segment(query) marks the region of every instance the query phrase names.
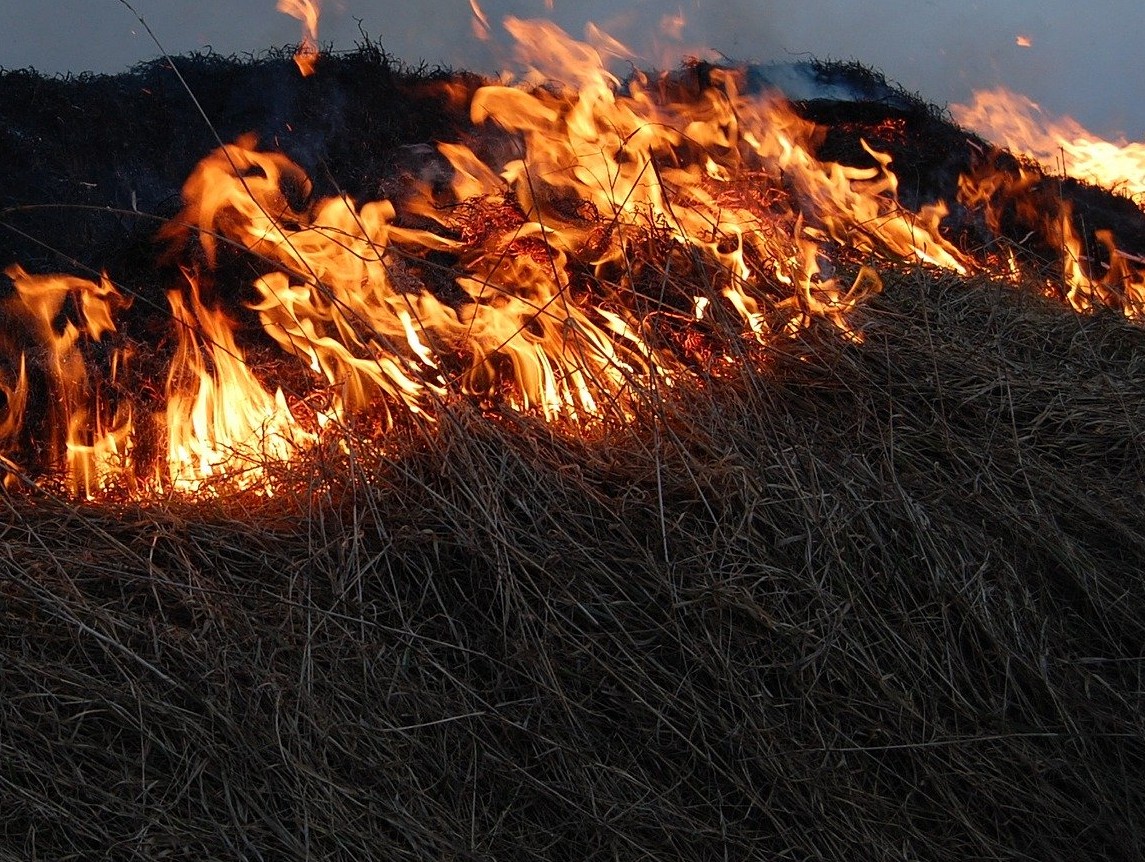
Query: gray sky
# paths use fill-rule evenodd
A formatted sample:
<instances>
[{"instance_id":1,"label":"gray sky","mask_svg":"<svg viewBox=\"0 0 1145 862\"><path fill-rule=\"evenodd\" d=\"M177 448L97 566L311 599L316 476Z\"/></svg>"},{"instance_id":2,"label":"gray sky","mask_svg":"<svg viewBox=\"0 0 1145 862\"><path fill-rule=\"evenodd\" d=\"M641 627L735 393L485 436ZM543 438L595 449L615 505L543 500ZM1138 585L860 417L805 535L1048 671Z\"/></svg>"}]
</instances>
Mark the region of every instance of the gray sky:
<instances>
[{"instance_id":1,"label":"gray sky","mask_svg":"<svg viewBox=\"0 0 1145 862\"><path fill-rule=\"evenodd\" d=\"M973 90L1005 85L1032 98L1050 113L1072 115L1097 134L1145 140L1145 0L895 0L553 0L550 13L544 0L479 0L494 27L507 13L525 17L550 17L575 35L581 35L586 21L595 21L654 63L674 63L687 49L711 48L737 60L773 61L802 56L859 60L937 104L968 101ZM34 67L44 72L118 72L159 52L120 0L0 0L0 67ZM358 37L358 23L398 58L495 72L509 55L472 38L468 0L324 0L319 41L349 49ZM207 45L222 53L249 52L298 41L299 23L275 10L275 0L130 0L168 50L178 54ZM681 45L658 36L660 18L681 10L688 22ZM1030 47L1019 46L1018 36L1027 37Z\"/></svg>"}]
</instances>

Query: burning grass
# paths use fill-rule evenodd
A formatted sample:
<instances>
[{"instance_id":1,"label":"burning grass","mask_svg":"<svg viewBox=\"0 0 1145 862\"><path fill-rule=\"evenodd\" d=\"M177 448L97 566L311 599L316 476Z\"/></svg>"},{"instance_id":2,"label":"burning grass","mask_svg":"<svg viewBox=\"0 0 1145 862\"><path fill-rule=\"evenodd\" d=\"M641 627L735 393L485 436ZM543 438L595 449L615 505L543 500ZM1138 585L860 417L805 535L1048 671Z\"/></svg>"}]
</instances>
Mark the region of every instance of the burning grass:
<instances>
[{"instance_id":1,"label":"burning grass","mask_svg":"<svg viewBox=\"0 0 1145 862\"><path fill-rule=\"evenodd\" d=\"M668 223L625 246L620 278L592 280L575 267L561 297L623 284L645 303L656 295L712 300L702 326L680 305L649 347L674 360L621 377L626 402L589 420L528 410L480 389L433 399L433 416L397 411L384 434L376 412L346 413L289 462L267 458L273 497L221 483L218 494L77 502L49 481L6 489L0 526L0 858L225 859L1142 859L1136 819L1145 801L1143 454L1145 330L1099 303L1085 316L1045 297L1045 272L965 277L916 263L881 266L884 289L851 310L862 343L810 313L797 336L755 337L709 283L713 261L683 250ZM352 133L312 160L337 180L341 155L366 150L391 183L401 148L453 122L475 87L402 77L376 93L407 125L388 151ZM439 273L441 303L459 305L467 270L438 250L392 267ZM894 145L937 118L909 107L885 111L877 125ZM506 200L474 199L453 210L495 212L480 228L515 228L527 213ZM550 209L575 226L606 213L554 194ZM359 79L323 65L304 85L328 94ZM872 252L839 247L838 267L850 283ZM440 112L412 120L397 93L428 95ZM860 108L803 105L805 112L839 112L869 132ZM344 113L365 129L389 114L365 108ZM878 160L840 131L825 144ZM266 276L265 260L238 259L247 279ZM608 232L598 224L581 248L600 248ZM128 331L142 345L148 324L134 319ZM319 147L299 124L296 148ZM528 236L508 257L535 253ZM234 71L258 78L266 61ZM462 244L488 238L458 229Z\"/></svg>"},{"instance_id":2,"label":"burning grass","mask_svg":"<svg viewBox=\"0 0 1145 862\"><path fill-rule=\"evenodd\" d=\"M71 503L43 492L5 497L0 798L7 858L233 859L718 858L1137 859L1143 854L1133 825L1145 796L1141 668L1145 613L1142 458L1144 334L1110 314L1083 318L1008 289L919 272L895 276L869 313L862 347L815 331L742 366L742 373L654 400L633 424L578 438L517 414L493 418L458 402L430 435L402 425L380 445L313 455L274 501L239 494L208 502L116 507Z\"/></svg>"}]
</instances>

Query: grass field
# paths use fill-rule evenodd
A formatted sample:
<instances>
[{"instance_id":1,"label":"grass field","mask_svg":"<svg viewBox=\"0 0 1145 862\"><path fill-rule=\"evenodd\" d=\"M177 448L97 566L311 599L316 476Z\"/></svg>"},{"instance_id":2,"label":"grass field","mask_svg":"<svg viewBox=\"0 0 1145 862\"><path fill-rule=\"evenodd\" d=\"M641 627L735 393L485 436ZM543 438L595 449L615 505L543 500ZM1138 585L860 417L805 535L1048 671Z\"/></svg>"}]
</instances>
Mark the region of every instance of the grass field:
<instances>
[{"instance_id":1,"label":"grass field","mask_svg":"<svg viewBox=\"0 0 1145 862\"><path fill-rule=\"evenodd\" d=\"M0 505L0 860L598 859L1129 860L1145 858L1145 684L1145 331L1111 310L1080 315L1040 295L1040 279L1022 287L902 265L883 269L884 290L857 313L863 344L850 343L821 321L794 338L761 344L727 333L735 364L638 393L627 419L574 428L459 398L440 404L434 423L401 417L387 435L350 434L282 470L273 499L238 491L213 499L81 503L45 486L9 488ZM94 228L101 248L115 244L114 228Z\"/></svg>"}]
</instances>

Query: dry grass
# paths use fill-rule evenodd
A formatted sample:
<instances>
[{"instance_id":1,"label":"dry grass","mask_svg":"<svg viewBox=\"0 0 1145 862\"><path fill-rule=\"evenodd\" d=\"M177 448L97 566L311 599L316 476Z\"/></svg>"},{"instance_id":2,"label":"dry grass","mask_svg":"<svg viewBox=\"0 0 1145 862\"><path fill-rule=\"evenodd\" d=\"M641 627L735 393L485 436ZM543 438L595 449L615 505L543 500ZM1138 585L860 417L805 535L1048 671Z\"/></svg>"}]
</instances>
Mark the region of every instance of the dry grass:
<instances>
[{"instance_id":1,"label":"dry grass","mask_svg":"<svg viewBox=\"0 0 1145 862\"><path fill-rule=\"evenodd\" d=\"M1110 314L1083 318L1008 289L919 272L896 275L868 311L862 347L820 331L749 357L737 373L653 398L637 420L578 439L523 416L488 417L463 401L448 408L434 431L402 426L381 445L358 439L350 456L321 452L294 476L295 495L118 508L71 503L40 492L5 497L0 562L0 859L246 860L365 859L1139 859L1145 856L1138 819L1145 805L1143 456L1145 333Z\"/></svg>"}]
</instances>

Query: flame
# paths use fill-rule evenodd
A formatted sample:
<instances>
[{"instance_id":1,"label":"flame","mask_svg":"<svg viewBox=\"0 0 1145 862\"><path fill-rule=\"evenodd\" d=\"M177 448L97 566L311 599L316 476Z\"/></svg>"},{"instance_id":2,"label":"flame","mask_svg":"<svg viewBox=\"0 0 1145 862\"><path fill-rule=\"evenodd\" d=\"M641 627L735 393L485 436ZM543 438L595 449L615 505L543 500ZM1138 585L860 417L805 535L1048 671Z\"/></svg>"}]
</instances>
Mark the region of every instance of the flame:
<instances>
[{"instance_id":1,"label":"flame","mask_svg":"<svg viewBox=\"0 0 1145 862\"><path fill-rule=\"evenodd\" d=\"M474 37L482 41L487 41L491 39L491 27L487 17L477 0L469 0L470 7L473 17L471 22Z\"/></svg>"},{"instance_id":2,"label":"flame","mask_svg":"<svg viewBox=\"0 0 1145 862\"><path fill-rule=\"evenodd\" d=\"M1095 231L1096 249L1085 250L1075 227L1070 202L1033 193L1041 178L1023 168L1015 172L990 170L960 179L959 202L984 210L993 233L1003 234L1000 214L1007 210L1016 212L1019 220L1036 232L1061 261L1060 293L1076 311L1088 311L1097 304L1120 309L1130 320L1145 317L1142 289L1145 277L1140 260L1119 250L1109 231ZM1030 98L1001 88L993 91L976 92L973 105L952 105L951 111L956 120L1013 152L1039 163L1043 169L1102 186L1130 197L1139 207L1145 207L1145 143L1112 142L1097 138L1070 117L1051 118Z\"/></svg>"},{"instance_id":3,"label":"flame","mask_svg":"<svg viewBox=\"0 0 1145 862\"><path fill-rule=\"evenodd\" d=\"M318 25L320 14L320 0L277 0L277 10L298 19L302 24L302 40L294 56L294 60L303 76L312 75L315 71L318 55Z\"/></svg>"},{"instance_id":4,"label":"flame","mask_svg":"<svg viewBox=\"0 0 1145 862\"><path fill-rule=\"evenodd\" d=\"M317 197L307 174L284 154L262 150L249 134L206 155L183 184L183 209L159 234L183 266L178 283L164 286L170 315L165 387L145 406L131 396L132 353L115 323L130 304L108 279L31 275L16 266L7 270L15 290L0 308L23 335L0 342L0 462L11 471L45 409L50 463L61 468L76 495L168 491L197 496L230 488L274 489L272 465L291 462L322 438L364 421L377 434L398 418L432 424L440 404L461 397L497 408L529 411L570 429L629 420L642 393L670 386L696 370L716 374L736 351L711 346L730 319L748 343L792 337L817 320L828 321L844 338L861 341L855 312L883 287L876 266L910 264L969 274L985 265L943 236L947 206L939 201L912 212L901 204L891 157L864 142L865 168L822 161L815 155L824 132L776 94L748 94L740 71L719 68L652 79L638 74L619 82L603 59L626 50L599 30L578 42L550 23L507 18L527 84L491 83L471 95L469 143L443 142L436 149L446 181L411 185L399 201ZM979 210L998 236L1007 212L1037 222L1043 241L1060 255L1060 292L1079 311L1103 303L1140 317L1145 307L1145 262L1119 252L1110 234L1098 234L1103 270L1087 256L1067 205L1047 206L1032 197L1036 177L983 164L960 183L959 204ZM251 345L276 352L293 383L290 397L254 372ZM236 292L222 280L236 258L252 269L245 307L223 308L218 297ZM279 8L294 14L318 9L311 2L281 0ZM853 279L838 276L834 257L851 260ZM1022 265L1011 249L1004 277L1016 278ZM46 407L36 400L37 374L51 392ZM486 24L480 5L471 0L475 21Z\"/></svg>"},{"instance_id":5,"label":"flame","mask_svg":"<svg viewBox=\"0 0 1145 862\"><path fill-rule=\"evenodd\" d=\"M1145 270L1133 266L1145 262L1118 249L1109 231L1095 231L1095 238L1104 257L1104 265L1095 265L1095 249L1087 253L1075 227L1072 206L1069 201L1053 195L1052 188L1043 188L1043 176L1023 168L1002 171L988 164L978 173L960 177L958 199L961 204L982 212L991 232L997 236L1005 236L1004 216L1026 229L1059 261L1058 277L1049 281L1050 291L1059 293L1076 311L1087 312L1097 304L1121 310L1127 318L1138 320L1145 317L1141 286L1145 279ZM1021 273L1011 248L1008 257L1008 277L1012 280Z\"/></svg>"},{"instance_id":6,"label":"flame","mask_svg":"<svg viewBox=\"0 0 1145 862\"><path fill-rule=\"evenodd\" d=\"M236 343L233 323L221 312L204 306L197 277L185 270L188 296L172 289L167 295L179 343L168 374L166 417L169 486L182 492L198 492L220 475L232 486L242 488L260 484L269 491L265 469L266 463L288 461L298 448L313 443L313 436L300 428L280 388L272 396L251 373L242 349Z\"/></svg>"},{"instance_id":7,"label":"flame","mask_svg":"<svg viewBox=\"0 0 1145 862\"><path fill-rule=\"evenodd\" d=\"M1094 135L1072 118L1048 116L1036 102L1002 87L991 91L977 91L971 105L951 105L951 112L958 123L974 130L995 143L1038 162L1048 170L1064 173L1074 178L1120 191L1140 204L1145 204L1145 142L1109 141Z\"/></svg>"},{"instance_id":8,"label":"flame","mask_svg":"<svg viewBox=\"0 0 1145 862\"><path fill-rule=\"evenodd\" d=\"M100 342L104 335L114 331L113 314L128 304L105 276L99 283L76 277L54 275L32 276L18 266L11 266L5 273L13 282L15 292L5 303L4 314L18 326L28 343L18 349L19 369L15 382L2 384L7 403L7 415L0 427L0 436L11 441L22 424L29 395L27 364L29 350L41 353L48 392L47 444L52 460L64 462L70 489L77 495L90 497L107 488L116 476L130 476L129 459L131 424L130 407L115 408L90 378L82 351L84 341ZM126 357L122 351L112 352L106 381L112 388Z\"/></svg>"}]
</instances>

